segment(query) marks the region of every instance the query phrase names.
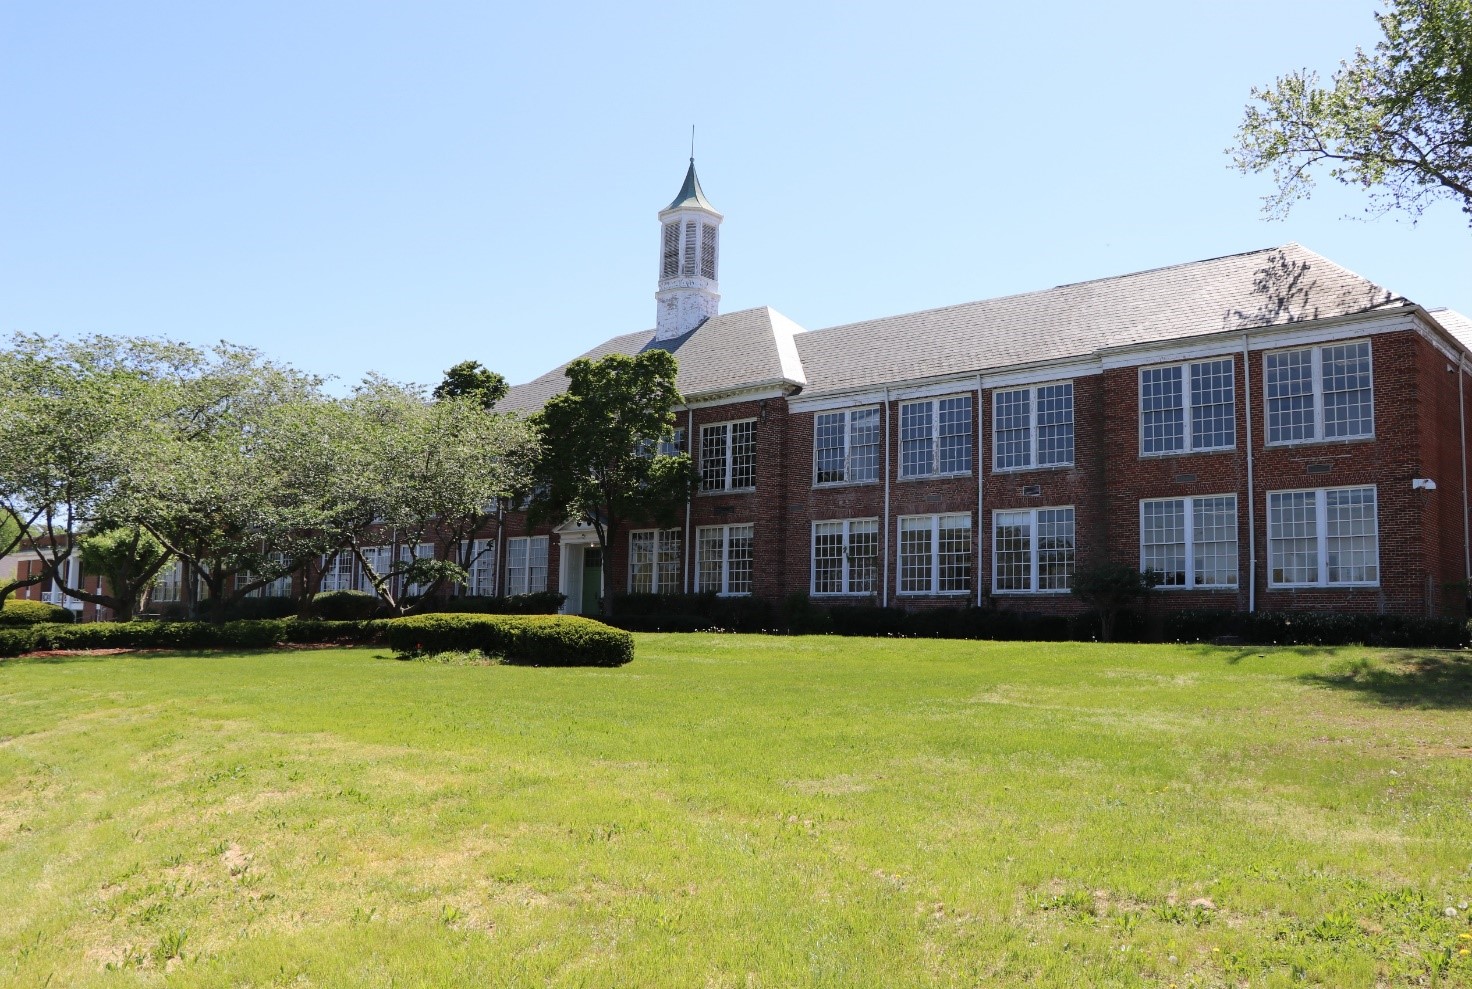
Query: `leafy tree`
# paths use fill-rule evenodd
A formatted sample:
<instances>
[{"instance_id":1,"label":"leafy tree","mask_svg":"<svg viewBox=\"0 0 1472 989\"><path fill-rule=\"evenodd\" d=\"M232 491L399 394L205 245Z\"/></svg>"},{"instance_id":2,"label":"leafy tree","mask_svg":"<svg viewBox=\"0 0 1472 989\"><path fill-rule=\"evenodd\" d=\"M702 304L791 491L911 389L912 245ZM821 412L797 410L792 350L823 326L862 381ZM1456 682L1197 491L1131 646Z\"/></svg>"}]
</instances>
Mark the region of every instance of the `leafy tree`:
<instances>
[{"instance_id":1,"label":"leafy tree","mask_svg":"<svg viewBox=\"0 0 1472 989\"><path fill-rule=\"evenodd\" d=\"M534 420L542 436L541 454L535 473L538 486L530 504L534 520L561 523L574 518L591 524L604 547L614 547L619 534L631 520L672 525L699 481L688 453L659 454L658 441L671 437L675 424L674 408L682 401L675 385L677 368L674 356L663 350L650 350L636 356L613 354L597 360L579 359L567 365L568 390L550 399ZM602 553L604 585L609 591L603 602L604 614L609 613L614 589L610 552Z\"/></svg>"},{"instance_id":2,"label":"leafy tree","mask_svg":"<svg viewBox=\"0 0 1472 989\"><path fill-rule=\"evenodd\" d=\"M1139 600L1160 583L1160 575L1151 569L1141 573L1125 563L1106 562L1081 569L1073 575L1072 593L1099 612L1101 623L1101 641L1111 642L1118 614L1134 602Z\"/></svg>"},{"instance_id":3,"label":"leafy tree","mask_svg":"<svg viewBox=\"0 0 1472 989\"><path fill-rule=\"evenodd\" d=\"M463 361L446 370L442 382L433 390L433 397L436 401L457 398L471 398L488 410L492 409L508 394L509 386L503 376L487 369L476 361Z\"/></svg>"},{"instance_id":4,"label":"leafy tree","mask_svg":"<svg viewBox=\"0 0 1472 989\"><path fill-rule=\"evenodd\" d=\"M1329 175L1342 183L1372 189L1372 201L1378 213L1398 209L1417 217L1435 199L1458 201L1472 224L1472 0L1389 0L1384 12L1375 14L1384 37L1370 53L1360 49L1334 73L1327 88L1319 84L1318 74L1304 69L1279 78L1271 87L1251 90L1256 103L1248 106L1231 155L1242 172L1270 171L1279 188L1265 200L1268 213L1283 216L1293 202L1310 194L1315 166L1327 166Z\"/></svg>"},{"instance_id":5,"label":"leafy tree","mask_svg":"<svg viewBox=\"0 0 1472 989\"><path fill-rule=\"evenodd\" d=\"M537 435L527 421L491 411L480 394L441 395L438 401L427 401L420 388L372 376L360 386L346 406L349 418L338 451L335 487L342 501L342 540L384 603L397 613L410 613L446 586L467 580L474 536L501 525L499 505L529 485L531 466L536 459ZM386 562L369 550L387 540L406 546L430 544L435 547L433 558L402 557Z\"/></svg>"},{"instance_id":6,"label":"leafy tree","mask_svg":"<svg viewBox=\"0 0 1472 989\"><path fill-rule=\"evenodd\" d=\"M81 537L78 547L83 572L103 577L103 587L97 592L88 592L76 587L66 589L71 596L111 609L115 621L125 622L132 620L146 593L157 581L159 572L171 558L169 551L142 526L109 526Z\"/></svg>"}]
</instances>

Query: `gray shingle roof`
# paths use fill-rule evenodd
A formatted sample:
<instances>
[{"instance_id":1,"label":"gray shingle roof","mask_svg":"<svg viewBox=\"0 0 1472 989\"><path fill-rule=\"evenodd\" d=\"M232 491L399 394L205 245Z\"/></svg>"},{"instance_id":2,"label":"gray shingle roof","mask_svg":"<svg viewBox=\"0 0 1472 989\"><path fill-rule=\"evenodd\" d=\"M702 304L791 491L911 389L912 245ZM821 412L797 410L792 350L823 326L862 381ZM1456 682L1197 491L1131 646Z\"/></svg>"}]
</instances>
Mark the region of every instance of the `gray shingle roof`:
<instances>
[{"instance_id":1,"label":"gray shingle roof","mask_svg":"<svg viewBox=\"0 0 1472 989\"><path fill-rule=\"evenodd\" d=\"M1108 347L1170 340L1232 330L1345 315L1404 304L1398 296L1296 244L932 310L834 327L799 335L796 344L813 394L1052 360L1086 357Z\"/></svg>"},{"instance_id":2,"label":"gray shingle roof","mask_svg":"<svg viewBox=\"0 0 1472 989\"><path fill-rule=\"evenodd\" d=\"M592 359L615 353L632 355L653 347L667 350L676 355L679 366L677 386L684 396L696 396L754 386L782 383L800 386L805 383L792 337L802 329L783 315L765 306L712 317L684 336L666 341L655 341L652 330L615 337L581 356ZM532 381L512 388L497 408L504 411L534 411L566 387L566 363Z\"/></svg>"},{"instance_id":3,"label":"gray shingle roof","mask_svg":"<svg viewBox=\"0 0 1472 989\"><path fill-rule=\"evenodd\" d=\"M1472 351L1472 318L1454 310L1442 308L1430 311L1431 316L1457 340L1467 351Z\"/></svg>"},{"instance_id":4,"label":"gray shingle roof","mask_svg":"<svg viewBox=\"0 0 1472 989\"><path fill-rule=\"evenodd\" d=\"M1058 360L1086 358L1108 348L1183 339L1215 333L1337 317L1410 305L1405 299L1299 245L1290 245L998 298L806 332L776 311L763 307L713 317L684 337L655 344L653 330L616 337L581 356L595 358L610 353L634 354L654 345L672 351L679 361L679 390L690 397L786 381L811 395ZM500 408L531 412L565 387L565 364L531 382L514 387ZM1444 310L1436 315L1472 351L1472 320Z\"/></svg>"}]
</instances>

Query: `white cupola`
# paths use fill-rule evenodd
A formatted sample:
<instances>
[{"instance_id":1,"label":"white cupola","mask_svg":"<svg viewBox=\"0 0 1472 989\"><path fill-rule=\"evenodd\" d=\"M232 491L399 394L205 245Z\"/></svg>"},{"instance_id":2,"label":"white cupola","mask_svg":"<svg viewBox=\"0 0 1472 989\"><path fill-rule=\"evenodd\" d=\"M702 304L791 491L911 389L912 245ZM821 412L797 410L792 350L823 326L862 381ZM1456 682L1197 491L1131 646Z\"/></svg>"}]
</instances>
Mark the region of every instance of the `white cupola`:
<instances>
[{"instance_id":1,"label":"white cupola","mask_svg":"<svg viewBox=\"0 0 1472 989\"><path fill-rule=\"evenodd\" d=\"M668 340L686 335L718 312L718 254L719 226L723 218L703 196L692 157L683 185L674 200L658 214L661 225L661 248L657 300L656 340Z\"/></svg>"}]
</instances>

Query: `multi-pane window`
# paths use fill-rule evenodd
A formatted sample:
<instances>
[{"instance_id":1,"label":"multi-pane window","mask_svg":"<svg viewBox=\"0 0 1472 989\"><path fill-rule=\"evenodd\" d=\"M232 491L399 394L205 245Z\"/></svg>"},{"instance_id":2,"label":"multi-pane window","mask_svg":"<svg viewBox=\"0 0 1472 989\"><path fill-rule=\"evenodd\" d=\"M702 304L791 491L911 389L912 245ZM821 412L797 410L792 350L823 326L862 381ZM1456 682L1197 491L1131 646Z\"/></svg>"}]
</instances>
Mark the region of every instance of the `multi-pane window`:
<instances>
[{"instance_id":1,"label":"multi-pane window","mask_svg":"<svg viewBox=\"0 0 1472 989\"><path fill-rule=\"evenodd\" d=\"M1268 492L1268 527L1271 585L1326 586L1336 585L1375 584L1379 582L1376 504L1376 488L1367 487Z\"/></svg>"},{"instance_id":2,"label":"multi-pane window","mask_svg":"<svg viewBox=\"0 0 1472 989\"><path fill-rule=\"evenodd\" d=\"M159 572L159 576L152 590L151 600L155 602L172 602L179 601L182 589L184 566L181 560L174 563L165 565Z\"/></svg>"},{"instance_id":3,"label":"multi-pane window","mask_svg":"<svg viewBox=\"0 0 1472 989\"><path fill-rule=\"evenodd\" d=\"M1141 570L1155 570L1161 579L1161 586L1193 588L1235 588L1238 583L1238 544L1236 499L1234 495L1145 500L1141 502Z\"/></svg>"},{"instance_id":4,"label":"multi-pane window","mask_svg":"<svg viewBox=\"0 0 1472 989\"><path fill-rule=\"evenodd\" d=\"M994 392L994 471L1001 471L1040 467L1072 465L1074 458L1074 391L1072 381L1025 388Z\"/></svg>"},{"instance_id":5,"label":"multi-pane window","mask_svg":"<svg viewBox=\"0 0 1472 989\"><path fill-rule=\"evenodd\" d=\"M723 595L750 595L752 588L754 527L750 524L737 525L702 527L697 530L697 592L713 592Z\"/></svg>"},{"instance_id":6,"label":"multi-pane window","mask_svg":"<svg viewBox=\"0 0 1472 989\"><path fill-rule=\"evenodd\" d=\"M268 583L248 593L248 597L261 597L278 598L291 596L292 578L289 572L273 579ZM272 572L278 572L287 565L284 552L272 551L266 556ZM247 573L240 576L239 580L241 584L249 583L256 579L256 575Z\"/></svg>"},{"instance_id":7,"label":"multi-pane window","mask_svg":"<svg viewBox=\"0 0 1472 989\"><path fill-rule=\"evenodd\" d=\"M350 590L354 589L355 561L351 550L345 548L340 550L334 555L323 555L319 560L319 569L322 574L319 589L324 592Z\"/></svg>"},{"instance_id":8,"label":"multi-pane window","mask_svg":"<svg viewBox=\"0 0 1472 989\"><path fill-rule=\"evenodd\" d=\"M643 530L630 532L630 570L629 589L631 593L675 593L680 590L681 530L676 528L663 530Z\"/></svg>"},{"instance_id":9,"label":"multi-pane window","mask_svg":"<svg viewBox=\"0 0 1472 989\"><path fill-rule=\"evenodd\" d=\"M1358 342L1267 353L1264 358L1265 389L1267 408L1267 442L1282 443L1340 439L1372 435L1373 431L1373 390L1370 342Z\"/></svg>"},{"instance_id":10,"label":"multi-pane window","mask_svg":"<svg viewBox=\"0 0 1472 989\"><path fill-rule=\"evenodd\" d=\"M636 448L641 456L652 456L656 454L664 456L676 456L686 452L685 431L683 427L675 427L669 436L662 437L657 440L645 439L639 441Z\"/></svg>"},{"instance_id":11,"label":"multi-pane window","mask_svg":"<svg viewBox=\"0 0 1472 989\"><path fill-rule=\"evenodd\" d=\"M1075 560L1075 518L1073 506L994 512L993 592L997 593L1018 592L1056 592L1070 590Z\"/></svg>"},{"instance_id":12,"label":"multi-pane window","mask_svg":"<svg viewBox=\"0 0 1472 989\"><path fill-rule=\"evenodd\" d=\"M464 586L464 593L469 596L494 596L496 591L495 539L478 539L467 542L461 541L460 548L461 556L468 573L468 579Z\"/></svg>"},{"instance_id":13,"label":"multi-pane window","mask_svg":"<svg viewBox=\"0 0 1472 989\"><path fill-rule=\"evenodd\" d=\"M965 592L970 589L972 572L972 521L969 514L939 515L903 517L899 518L899 592L903 594L944 594Z\"/></svg>"},{"instance_id":14,"label":"multi-pane window","mask_svg":"<svg viewBox=\"0 0 1472 989\"><path fill-rule=\"evenodd\" d=\"M364 559L377 577L382 578L389 573L392 567L392 546L367 546L360 549ZM369 593L377 593L372 578L366 569L358 568L356 583L350 578L347 587L355 586L359 589ZM342 554L338 560L342 563Z\"/></svg>"},{"instance_id":15,"label":"multi-pane window","mask_svg":"<svg viewBox=\"0 0 1472 989\"><path fill-rule=\"evenodd\" d=\"M549 536L545 536L511 538L507 540L507 588L509 593L513 596L546 591Z\"/></svg>"},{"instance_id":16,"label":"multi-pane window","mask_svg":"<svg viewBox=\"0 0 1472 989\"><path fill-rule=\"evenodd\" d=\"M815 419L815 480L817 484L874 481L879 477L880 412L877 407L816 414Z\"/></svg>"},{"instance_id":17,"label":"multi-pane window","mask_svg":"<svg viewBox=\"0 0 1472 989\"><path fill-rule=\"evenodd\" d=\"M431 543L421 543L411 546L402 544L399 548L399 558L401 565L407 566L416 560L433 560L435 556L435 546ZM403 585L403 593L408 595L415 596L422 594L428 590L428 585L416 582L408 582Z\"/></svg>"},{"instance_id":18,"label":"multi-pane window","mask_svg":"<svg viewBox=\"0 0 1472 989\"><path fill-rule=\"evenodd\" d=\"M878 590L878 546L879 524L876 518L814 522L813 527L812 594L870 594Z\"/></svg>"},{"instance_id":19,"label":"multi-pane window","mask_svg":"<svg viewBox=\"0 0 1472 989\"><path fill-rule=\"evenodd\" d=\"M701 433L700 466L702 491L748 490L755 487L756 445L756 420L741 421L702 426Z\"/></svg>"},{"instance_id":20,"label":"multi-pane window","mask_svg":"<svg viewBox=\"0 0 1472 989\"><path fill-rule=\"evenodd\" d=\"M902 477L916 477L932 475L966 473L971 470L972 444L972 395L945 398L905 403L900 406L900 457Z\"/></svg>"},{"instance_id":21,"label":"multi-pane window","mask_svg":"<svg viewBox=\"0 0 1472 989\"><path fill-rule=\"evenodd\" d=\"M1140 372L1141 451L1145 454L1162 454L1232 448L1235 444L1234 360L1229 357L1169 366L1144 368Z\"/></svg>"}]
</instances>

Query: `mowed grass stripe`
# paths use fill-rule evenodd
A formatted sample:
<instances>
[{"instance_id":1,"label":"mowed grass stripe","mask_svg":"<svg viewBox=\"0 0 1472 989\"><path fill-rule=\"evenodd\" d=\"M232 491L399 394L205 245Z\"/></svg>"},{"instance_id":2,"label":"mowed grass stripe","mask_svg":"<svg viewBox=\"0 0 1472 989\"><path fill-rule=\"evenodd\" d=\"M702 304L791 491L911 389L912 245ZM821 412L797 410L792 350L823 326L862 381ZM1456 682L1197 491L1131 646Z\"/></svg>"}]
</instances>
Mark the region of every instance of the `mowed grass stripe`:
<instances>
[{"instance_id":1,"label":"mowed grass stripe","mask_svg":"<svg viewBox=\"0 0 1472 989\"><path fill-rule=\"evenodd\" d=\"M122 657L0 664L0 973L4 984L239 986L534 986L1411 985L1472 979L1468 911L1445 912L1472 896L1472 724L1461 657L1374 651L640 635L636 662L618 670L461 667L399 662L370 649L227 655ZM1434 691L1418 682L1419 661L1438 663Z\"/></svg>"}]
</instances>

